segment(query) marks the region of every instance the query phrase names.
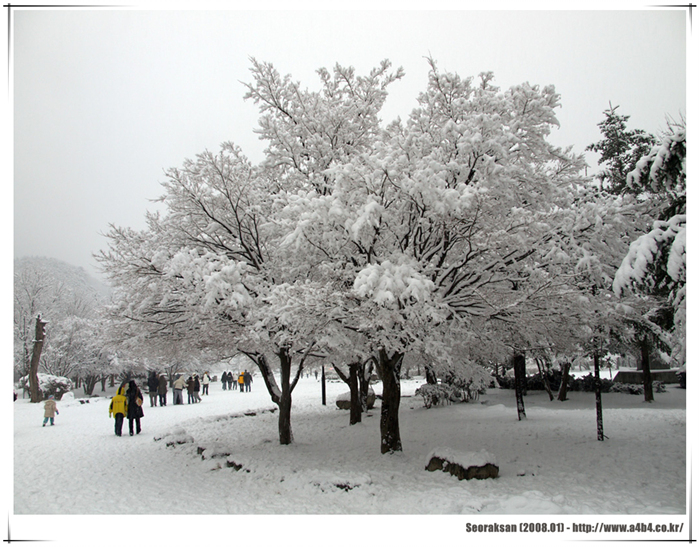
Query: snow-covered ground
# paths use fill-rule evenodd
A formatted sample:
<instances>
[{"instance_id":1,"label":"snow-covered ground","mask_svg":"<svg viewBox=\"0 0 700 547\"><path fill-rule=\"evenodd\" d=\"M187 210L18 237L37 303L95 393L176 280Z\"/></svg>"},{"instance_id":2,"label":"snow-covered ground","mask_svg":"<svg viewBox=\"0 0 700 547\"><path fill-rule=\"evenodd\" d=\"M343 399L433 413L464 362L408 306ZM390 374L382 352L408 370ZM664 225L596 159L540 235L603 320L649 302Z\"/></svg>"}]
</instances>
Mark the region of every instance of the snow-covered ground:
<instances>
[{"instance_id":1,"label":"snow-covered ground","mask_svg":"<svg viewBox=\"0 0 700 547\"><path fill-rule=\"evenodd\" d=\"M518 422L513 391L492 389L477 402L426 409L414 392L423 380L402 381L401 426L403 453L380 455L379 404L357 425L349 426L349 412L336 409L334 400L347 389L343 383L327 383L328 406L321 406L321 385L313 376L301 380L294 393L292 421L295 443L281 447L277 435L277 415L259 376L251 393L223 391L217 382L200 404L172 406L151 408L145 400L141 434L130 437L125 422L123 438L113 435L114 421L107 416L110 392L83 405L78 399L59 401L55 427L42 427L43 407L21 399L14 404L14 503L10 539L50 539L76 545L110 544L109 539L127 539L132 526L146 545L146 538L203 545L232 544L247 536L261 540L249 545L270 545L287 534L333 545L353 544L391 532L396 539L411 545L427 539L453 537L463 543L466 523L542 523L600 522L613 523L686 522L686 391L670 385L650 406L639 396L612 393L603 395L606 442L597 442L593 393L571 393L569 402L550 402L545 392L530 392L526 398L527 421ZM435 448L446 448L458 454L485 450L497 458L500 470L498 479L461 481L446 473L425 471L426 458ZM562 534L538 535L538 540L568 537L583 539L569 530ZM487 541L492 535L469 534L469 541ZM359 517L313 518L306 515L355 515ZM167 515L138 518L123 515Z\"/></svg>"}]
</instances>

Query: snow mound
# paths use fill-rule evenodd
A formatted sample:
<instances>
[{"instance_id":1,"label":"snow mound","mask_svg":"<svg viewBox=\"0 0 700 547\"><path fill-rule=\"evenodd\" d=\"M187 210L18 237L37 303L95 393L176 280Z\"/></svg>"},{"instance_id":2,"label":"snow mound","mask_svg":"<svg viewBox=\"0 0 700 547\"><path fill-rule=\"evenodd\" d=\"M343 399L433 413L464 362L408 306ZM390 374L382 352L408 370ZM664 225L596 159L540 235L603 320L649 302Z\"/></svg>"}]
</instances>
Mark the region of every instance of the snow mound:
<instances>
[{"instance_id":1,"label":"snow mound","mask_svg":"<svg viewBox=\"0 0 700 547\"><path fill-rule=\"evenodd\" d=\"M190 443L194 443L194 439L191 435L187 433L185 429L181 427L178 427L171 430L161 437L155 437L154 440L157 441L165 441L167 446L171 446L176 444L179 445Z\"/></svg>"}]
</instances>

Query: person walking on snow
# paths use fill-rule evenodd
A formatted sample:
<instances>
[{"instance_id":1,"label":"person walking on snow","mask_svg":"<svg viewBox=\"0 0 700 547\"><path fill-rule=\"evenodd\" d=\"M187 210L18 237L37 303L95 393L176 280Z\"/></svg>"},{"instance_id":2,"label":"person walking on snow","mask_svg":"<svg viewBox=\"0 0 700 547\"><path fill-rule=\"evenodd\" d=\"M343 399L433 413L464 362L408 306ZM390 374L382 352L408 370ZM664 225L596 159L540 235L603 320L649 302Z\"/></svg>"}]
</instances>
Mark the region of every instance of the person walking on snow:
<instances>
[{"instance_id":1,"label":"person walking on snow","mask_svg":"<svg viewBox=\"0 0 700 547\"><path fill-rule=\"evenodd\" d=\"M186 386L186 381L183 374L177 378L173 384L174 398L174 403L172 404L178 405L182 405L183 403L182 391Z\"/></svg>"},{"instance_id":2,"label":"person walking on snow","mask_svg":"<svg viewBox=\"0 0 700 547\"><path fill-rule=\"evenodd\" d=\"M205 372L202 378L202 393L203 395L207 395L209 394L208 387L209 389L209 384L211 380L209 375L208 372Z\"/></svg>"},{"instance_id":3,"label":"person walking on snow","mask_svg":"<svg viewBox=\"0 0 700 547\"><path fill-rule=\"evenodd\" d=\"M243 392L244 390L244 374L245 373L241 372L238 377L238 382L240 390L240 392Z\"/></svg>"},{"instance_id":4,"label":"person walking on snow","mask_svg":"<svg viewBox=\"0 0 700 547\"><path fill-rule=\"evenodd\" d=\"M50 419L50 425L53 426L54 424L54 417L59 414L54 396L50 395L44 403L44 418L42 426L43 428Z\"/></svg>"},{"instance_id":5,"label":"person walking on snow","mask_svg":"<svg viewBox=\"0 0 700 547\"><path fill-rule=\"evenodd\" d=\"M129 386L126 392L127 404L127 415L129 423L129 433L132 437L134 433L134 420L136 423L136 432L138 435L141 431L141 424L140 420L144 415L142 407L143 401L143 396L134 379L129 381Z\"/></svg>"},{"instance_id":6,"label":"person walking on snow","mask_svg":"<svg viewBox=\"0 0 700 547\"><path fill-rule=\"evenodd\" d=\"M188 399L188 404L190 404L194 402L194 380L192 376L190 375L187 380L187 384L186 382L187 387Z\"/></svg>"},{"instance_id":7,"label":"person walking on snow","mask_svg":"<svg viewBox=\"0 0 700 547\"><path fill-rule=\"evenodd\" d=\"M194 388L193 394L193 398L195 403L201 402L201 398L199 394L201 385L200 382L198 374L195 374L193 378Z\"/></svg>"},{"instance_id":8,"label":"person walking on snow","mask_svg":"<svg viewBox=\"0 0 700 547\"><path fill-rule=\"evenodd\" d=\"M168 389L167 378L165 374L161 373L158 380L158 390L157 390L159 398L160 406L167 406L167 395Z\"/></svg>"},{"instance_id":9,"label":"person walking on snow","mask_svg":"<svg viewBox=\"0 0 700 547\"><path fill-rule=\"evenodd\" d=\"M148 380L148 385L150 401L150 406L153 407L157 406L158 393L159 381L155 371L151 371Z\"/></svg>"},{"instance_id":10,"label":"person walking on snow","mask_svg":"<svg viewBox=\"0 0 700 547\"><path fill-rule=\"evenodd\" d=\"M223 371L221 377L222 386L222 390L226 390L227 388L227 383L228 377L226 371Z\"/></svg>"},{"instance_id":11,"label":"person walking on snow","mask_svg":"<svg viewBox=\"0 0 700 547\"><path fill-rule=\"evenodd\" d=\"M251 390L252 376L249 372L249 371L245 370L244 375L245 392L250 392Z\"/></svg>"},{"instance_id":12,"label":"person walking on snow","mask_svg":"<svg viewBox=\"0 0 700 547\"><path fill-rule=\"evenodd\" d=\"M233 388L234 379L232 371L229 370L227 374L228 389L230 390L234 389Z\"/></svg>"},{"instance_id":13,"label":"person walking on snow","mask_svg":"<svg viewBox=\"0 0 700 547\"><path fill-rule=\"evenodd\" d=\"M127 399L125 395L125 385L123 385L118 388L117 394L112 398L109 409L109 413L110 419L113 415L115 419L115 434L120 437L122 433L123 420L127 412Z\"/></svg>"}]
</instances>

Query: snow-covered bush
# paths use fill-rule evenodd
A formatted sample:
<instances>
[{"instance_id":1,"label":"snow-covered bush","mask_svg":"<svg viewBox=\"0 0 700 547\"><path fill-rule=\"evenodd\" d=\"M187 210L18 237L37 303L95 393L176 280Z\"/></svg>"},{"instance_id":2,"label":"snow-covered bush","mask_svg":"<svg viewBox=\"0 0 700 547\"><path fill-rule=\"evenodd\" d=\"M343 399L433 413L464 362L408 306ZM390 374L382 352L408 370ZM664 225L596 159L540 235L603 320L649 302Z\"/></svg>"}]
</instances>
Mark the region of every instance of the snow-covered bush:
<instances>
[{"instance_id":1,"label":"snow-covered bush","mask_svg":"<svg viewBox=\"0 0 700 547\"><path fill-rule=\"evenodd\" d=\"M425 384L418 388L415 393L423 398L425 408L430 408L433 406L448 404L454 402L469 402L475 400L477 394L485 392L485 387L481 390L472 385L464 388L444 383L437 384Z\"/></svg>"},{"instance_id":2,"label":"snow-covered bush","mask_svg":"<svg viewBox=\"0 0 700 547\"><path fill-rule=\"evenodd\" d=\"M71 391L73 387L72 381L65 377L49 375L49 374L38 373L39 389L42 394L42 398L45 399L52 395L54 396L56 400L60 400L64 394ZM27 391L30 391L29 376L25 376L19 379L19 387Z\"/></svg>"},{"instance_id":3,"label":"snow-covered bush","mask_svg":"<svg viewBox=\"0 0 700 547\"><path fill-rule=\"evenodd\" d=\"M415 394L420 395L423 399L425 408L430 408L433 406L448 404L454 389L444 384L424 384L416 390Z\"/></svg>"}]
</instances>

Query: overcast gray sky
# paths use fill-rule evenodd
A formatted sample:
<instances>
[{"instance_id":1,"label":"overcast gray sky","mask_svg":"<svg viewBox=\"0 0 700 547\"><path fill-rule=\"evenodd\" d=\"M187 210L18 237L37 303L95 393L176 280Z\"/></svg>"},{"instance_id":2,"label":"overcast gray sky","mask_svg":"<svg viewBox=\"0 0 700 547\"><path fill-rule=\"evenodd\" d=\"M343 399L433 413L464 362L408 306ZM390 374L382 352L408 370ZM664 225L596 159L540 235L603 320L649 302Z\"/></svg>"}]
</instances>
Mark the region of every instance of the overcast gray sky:
<instances>
[{"instance_id":1,"label":"overcast gray sky","mask_svg":"<svg viewBox=\"0 0 700 547\"><path fill-rule=\"evenodd\" d=\"M404 120L427 83L427 55L436 59L440 68L466 77L493 70L496 84L503 88L526 81L542 85L554 84L562 99L558 117L562 127L551 136L556 145L572 145L578 153L601 137L596 125L610 102L630 117L629 126L656 134L664 128L666 114L677 119L686 112L686 9L650 9L639 3L636 11L149 11L128 9L54 10L13 8L14 128L14 256L51 256L95 272L92 254L105 246L108 223L142 229L145 211L156 207L148 200L160 196L163 171L227 140L237 142L252 161L261 161L264 146L253 132L258 115L255 105L242 99L245 90L241 81L250 81L250 57L272 62L283 75L289 73L305 87L318 88L317 68L349 64L364 74L386 57L406 70L406 77L392 85L382 116L385 123L400 115ZM591 168L595 168L596 156L590 156Z\"/></svg>"}]
</instances>

